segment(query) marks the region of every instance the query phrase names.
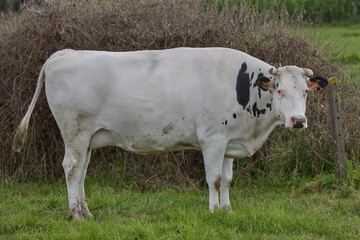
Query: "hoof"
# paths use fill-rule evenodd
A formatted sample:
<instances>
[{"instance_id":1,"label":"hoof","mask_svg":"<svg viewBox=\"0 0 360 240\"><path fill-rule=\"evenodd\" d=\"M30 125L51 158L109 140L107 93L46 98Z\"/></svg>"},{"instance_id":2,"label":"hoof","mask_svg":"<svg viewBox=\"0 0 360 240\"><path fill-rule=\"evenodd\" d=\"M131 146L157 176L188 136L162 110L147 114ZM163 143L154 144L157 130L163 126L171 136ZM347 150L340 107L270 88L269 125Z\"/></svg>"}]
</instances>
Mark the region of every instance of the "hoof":
<instances>
[{"instance_id":1,"label":"hoof","mask_svg":"<svg viewBox=\"0 0 360 240\"><path fill-rule=\"evenodd\" d=\"M69 220L77 220L81 221L85 220L83 216L80 214L76 212L77 213L71 212L69 212L68 217Z\"/></svg>"},{"instance_id":2,"label":"hoof","mask_svg":"<svg viewBox=\"0 0 360 240\"><path fill-rule=\"evenodd\" d=\"M80 210L78 209L74 209L70 211L69 212L68 217L71 221L72 219L76 220L80 220L81 221L89 219L94 219L93 215L91 214L89 210L85 209Z\"/></svg>"},{"instance_id":3,"label":"hoof","mask_svg":"<svg viewBox=\"0 0 360 240\"><path fill-rule=\"evenodd\" d=\"M220 209L219 205L213 205L215 206L210 206L209 209L210 213L214 213L214 212L219 210Z\"/></svg>"},{"instance_id":4,"label":"hoof","mask_svg":"<svg viewBox=\"0 0 360 240\"><path fill-rule=\"evenodd\" d=\"M227 204L224 208L226 211L230 213L231 211L232 213L232 208L230 204L228 206Z\"/></svg>"}]
</instances>

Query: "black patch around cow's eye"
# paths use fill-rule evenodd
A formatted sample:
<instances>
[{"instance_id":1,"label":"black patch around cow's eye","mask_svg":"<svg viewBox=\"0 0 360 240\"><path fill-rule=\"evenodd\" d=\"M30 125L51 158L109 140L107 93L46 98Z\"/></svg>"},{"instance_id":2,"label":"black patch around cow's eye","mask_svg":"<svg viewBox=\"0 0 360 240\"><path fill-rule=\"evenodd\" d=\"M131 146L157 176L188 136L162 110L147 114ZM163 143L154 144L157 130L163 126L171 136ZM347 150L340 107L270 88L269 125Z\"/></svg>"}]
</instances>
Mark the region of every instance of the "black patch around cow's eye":
<instances>
[{"instance_id":1,"label":"black patch around cow's eye","mask_svg":"<svg viewBox=\"0 0 360 240\"><path fill-rule=\"evenodd\" d=\"M237 116L236 113L233 113L233 117L235 120Z\"/></svg>"},{"instance_id":2,"label":"black patch around cow's eye","mask_svg":"<svg viewBox=\"0 0 360 240\"><path fill-rule=\"evenodd\" d=\"M237 96L237 100L240 105L243 106L244 111L246 107L246 106L249 101L250 97L250 82L249 73L246 73L247 67L247 65L245 61L241 66L241 68L239 71L237 78L236 88Z\"/></svg>"}]
</instances>

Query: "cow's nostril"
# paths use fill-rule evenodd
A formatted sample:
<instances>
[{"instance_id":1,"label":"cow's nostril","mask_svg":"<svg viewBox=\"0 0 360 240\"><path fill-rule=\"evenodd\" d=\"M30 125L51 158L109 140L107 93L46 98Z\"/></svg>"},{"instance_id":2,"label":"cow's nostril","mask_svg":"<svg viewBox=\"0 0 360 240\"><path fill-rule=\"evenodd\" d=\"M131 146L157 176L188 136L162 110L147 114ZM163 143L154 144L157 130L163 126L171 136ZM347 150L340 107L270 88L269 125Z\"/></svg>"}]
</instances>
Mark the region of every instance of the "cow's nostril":
<instances>
[{"instance_id":1,"label":"cow's nostril","mask_svg":"<svg viewBox=\"0 0 360 240\"><path fill-rule=\"evenodd\" d=\"M294 116L292 117L291 118L291 123L293 127L294 128L303 128L306 121L306 118L301 116Z\"/></svg>"}]
</instances>

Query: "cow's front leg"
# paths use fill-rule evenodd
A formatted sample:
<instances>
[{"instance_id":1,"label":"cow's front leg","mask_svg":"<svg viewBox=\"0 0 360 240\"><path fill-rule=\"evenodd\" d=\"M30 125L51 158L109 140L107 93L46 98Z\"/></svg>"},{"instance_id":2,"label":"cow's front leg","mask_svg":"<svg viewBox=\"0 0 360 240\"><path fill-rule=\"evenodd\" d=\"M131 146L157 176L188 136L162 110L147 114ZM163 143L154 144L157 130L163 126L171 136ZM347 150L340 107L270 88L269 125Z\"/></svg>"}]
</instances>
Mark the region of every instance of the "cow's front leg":
<instances>
[{"instance_id":1,"label":"cow's front leg","mask_svg":"<svg viewBox=\"0 0 360 240\"><path fill-rule=\"evenodd\" d=\"M220 189L220 207L226 209L227 211L231 211L231 207L229 197L229 193L230 185L232 180L233 172L232 165L233 167L233 159L228 158L224 158L223 164L222 167L222 178Z\"/></svg>"},{"instance_id":2,"label":"cow's front leg","mask_svg":"<svg viewBox=\"0 0 360 240\"><path fill-rule=\"evenodd\" d=\"M206 144L206 149L203 149L204 165L205 163L206 180L208 184L209 190L209 208L210 212L213 212L215 208L219 208L219 197L218 197L221 184L222 180L222 168L224 156L226 145L219 142L215 142L211 144Z\"/></svg>"}]
</instances>

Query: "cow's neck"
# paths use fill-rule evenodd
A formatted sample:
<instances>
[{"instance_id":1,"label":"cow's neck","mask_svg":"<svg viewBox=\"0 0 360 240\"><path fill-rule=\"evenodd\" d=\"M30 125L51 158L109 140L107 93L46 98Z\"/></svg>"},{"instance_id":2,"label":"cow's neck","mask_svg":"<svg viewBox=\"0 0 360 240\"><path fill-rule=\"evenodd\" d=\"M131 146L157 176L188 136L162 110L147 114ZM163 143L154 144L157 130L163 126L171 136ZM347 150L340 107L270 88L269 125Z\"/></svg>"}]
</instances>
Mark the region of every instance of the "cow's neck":
<instances>
[{"instance_id":1,"label":"cow's neck","mask_svg":"<svg viewBox=\"0 0 360 240\"><path fill-rule=\"evenodd\" d=\"M245 148L246 156L250 156L254 154L261 147L275 127L284 123L277 117L272 104L272 94L269 92L262 92L260 97L257 88L254 88L251 93L250 100L245 109L241 106L241 110L240 111L244 114L246 114L248 119L245 125L243 122L239 122L239 127L238 125L239 132L236 133L237 136L231 139L229 148L234 150L239 147L241 148Z\"/></svg>"},{"instance_id":2,"label":"cow's neck","mask_svg":"<svg viewBox=\"0 0 360 240\"><path fill-rule=\"evenodd\" d=\"M263 144L267 139L276 126L283 124L283 122L277 117L273 107L272 96L271 92L262 92L260 100L258 97L258 91L252 91L253 107L256 102L257 108L252 108L252 125L249 129L251 135L249 136L251 145L249 148L251 154L255 153L259 149L260 149ZM261 112L261 114L257 113Z\"/></svg>"},{"instance_id":3,"label":"cow's neck","mask_svg":"<svg viewBox=\"0 0 360 240\"><path fill-rule=\"evenodd\" d=\"M282 121L278 119L274 113L274 111L269 111L268 113L263 115L260 117L255 119L253 128L251 128L253 133L253 139L256 143L257 147L260 148L261 146L266 140L275 127L282 124Z\"/></svg>"}]
</instances>

